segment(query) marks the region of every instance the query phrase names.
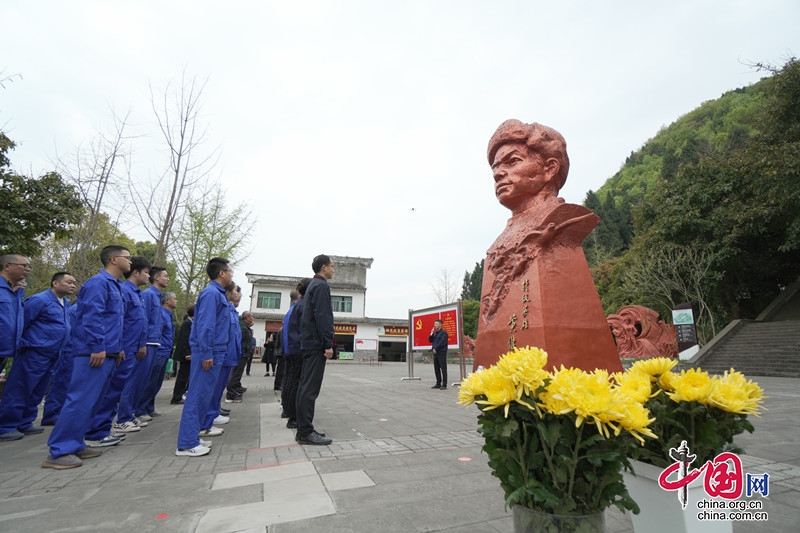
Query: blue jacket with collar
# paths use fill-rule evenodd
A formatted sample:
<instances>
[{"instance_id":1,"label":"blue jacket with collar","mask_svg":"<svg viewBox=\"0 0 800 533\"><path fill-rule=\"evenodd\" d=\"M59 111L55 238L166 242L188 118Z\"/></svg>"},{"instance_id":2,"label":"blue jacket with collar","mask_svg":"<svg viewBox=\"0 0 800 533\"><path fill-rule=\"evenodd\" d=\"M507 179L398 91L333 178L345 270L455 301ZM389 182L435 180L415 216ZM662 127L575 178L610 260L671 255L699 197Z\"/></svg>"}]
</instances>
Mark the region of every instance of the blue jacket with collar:
<instances>
[{"instance_id":1,"label":"blue jacket with collar","mask_svg":"<svg viewBox=\"0 0 800 533\"><path fill-rule=\"evenodd\" d=\"M133 356L136 350L140 347L146 345L146 333L147 317L141 295L141 290L132 282L129 280L121 283L121 288L125 310L123 336L122 342L125 350L135 350L131 353L126 353L126 357Z\"/></svg>"},{"instance_id":2,"label":"blue jacket with collar","mask_svg":"<svg viewBox=\"0 0 800 533\"><path fill-rule=\"evenodd\" d=\"M194 320L190 334L190 342L192 361L201 361L213 359L215 365L222 365L227 353L230 336L230 307L225 294L225 289L218 283L212 280L206 288L201 291L196 303Z\"/></svg>"},{"instance_id":3,"label":"blue jacket with collar","mask_svg":"<svg viewBox=\"0 0 800 533\"><path fill-rule=\"evenodd\" d=\"M122 295L119 281L106 271L102 269L98 274L86 281L80 289L77 300L77 318L72 328L73 336L73 344L72 348L74 356L88 356L93 353L104 351L108 353L119 353L122 349L122 338L124 311Z\"/></svg>"},{"instance_id":4,"label":"blue jacket with collar","mask_svg":"<svg viewBox=\"0 0 800 533\"><path fill-rule=\"evenodd\" d=\"M162 322L162 333L160 339L160 344L156 351L156 355L163 358L168 358L171 356L174 343L174 336L175 326L173 320L173 315L171 311L163 306L161 306Z\"/></svg>"},{"instance_id":5,"label":"blue jacket with collar","mask_svg":"<svg viewBox=\"0 0 800 533\"><path fill-rule=\"evenodd\" d=\"M17 351L23 330L24 320L23 306L22 302L24 295L24 289L19 289L14 292L6 279L0 276L0 358L7 358L14 357Z\"/></svg>"},{"instance_id":6,"label":"blue jacket with collar","mask_svg":"<svg viewBox=\"0 0 800 533\"><path fill-rule=\"evenodd\" d=\"M141 292L142 299L147 317L146 336L146 344L158 345L161 339L162 323L162 311L161 313L162 304L161 300L162 296L162 292L152 284L149 288Z\"/></svg>"},{"instance_id":7,"label":"blue jacket with collar","mask_svg":"<svg viewBox=\"0 0 800 533\"><path fill-rule=\"evenodd\" d=\"M24 303L24 327L19 349L33 349L52 359L56 359L67 341L70 333L69 302L65 297L62 302L51 290L47 289L28 298Z\"/></svg>"},{"instance_id":8,"label":"blue jacket with collar","mask_svg":"<svg viewBox=\"0 0 800 533\"><path fill-rule=\"evenodd\" d=\"M236 309L233 304L229 304L230 313L229 332L230 341L223 366L236 366L239 360L242 356L242 335L241 328L239 324L239 317Z\"/></svg>"}]
</instances>

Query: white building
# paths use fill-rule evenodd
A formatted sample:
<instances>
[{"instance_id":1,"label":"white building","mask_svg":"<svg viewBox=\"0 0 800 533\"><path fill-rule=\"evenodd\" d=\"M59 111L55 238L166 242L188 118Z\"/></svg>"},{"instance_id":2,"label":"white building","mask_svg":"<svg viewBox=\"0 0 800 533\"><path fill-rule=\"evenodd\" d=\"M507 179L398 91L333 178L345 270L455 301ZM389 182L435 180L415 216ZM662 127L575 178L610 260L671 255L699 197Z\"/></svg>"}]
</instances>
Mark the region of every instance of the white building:
<instances>
[{"instance_id":1,"label":"white building","mask_svg":"<svg viewBox=\"0 0 800 533\"><path fill-rule=\"evenodd\" d=\"M387 361L404 361L407 350L408 319L370 318L365 316L366 298L366 270L372 266L373 258L331 256L335 266L335 276L329 281L334 317L334 353L340 358L366 359L379 357ZM270 333L276 332L281 328L283 317L290 307L290 292L302 278L301 277L246 273L247 280L252 286L250 311L254 314L255 323L253 328L258 346L262 346Z\"/></svg>"}]
</instances>

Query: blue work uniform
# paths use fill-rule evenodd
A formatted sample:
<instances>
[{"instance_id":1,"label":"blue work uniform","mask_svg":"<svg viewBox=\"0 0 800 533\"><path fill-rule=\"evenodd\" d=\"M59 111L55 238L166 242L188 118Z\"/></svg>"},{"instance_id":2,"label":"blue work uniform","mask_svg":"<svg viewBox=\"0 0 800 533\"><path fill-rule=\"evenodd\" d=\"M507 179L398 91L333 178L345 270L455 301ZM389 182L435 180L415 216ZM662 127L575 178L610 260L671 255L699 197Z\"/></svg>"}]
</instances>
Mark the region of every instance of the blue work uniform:
<instances>
[{"instance_id":1,"label":"blue work uniform","mask_svg":"<svg viewBox=\"0 0 800 533\"><path fill-rule=\"evenodd\" d=\"M48 440L49 451L53 458L76 453L85 448L84 439L101 400L105 394L122 347L122 337L124 314L123 300L119 281L106 271L102 269L98 274L86 281L80 289L77 300L77 316L72 328L73 372L64 405ZM91 367L89 355L105 351L106 356L99 367Z\"/></svg>"},{"instance_id":2,"label":"blue work uniform","mask_svg":"<svg viewBox=\"0 0 800 533\"><path fill-rule=\"evenodd\" d=\"M226 389L232 372L237 365L242 352L241 331L239 324L238 313L235 307L229 303L229 309L230 315L228 327L228 335L230 340L228 344L227 351L212 395L207 410L201 429L208 429L212 427L213 421L219 414L221 404L222 396Z\"/></svg>"},{"instance_id":3,"label":"blue work uniform","mask_svg":"<svg viewBox=\"0 0 800 533\"><path fill-rule=\"evenodd\" d=\"M199 445L199 433L225 357L230 337L229 324L229 308L224 289L220 284L212 280L200 294L196 303L194 320L190 336L192 363L190 369L189 388L182 413L178 437L178 449L190 449ZM212 369L204 370L201 362L213 359Z\"/></svg>"},{"instance_id":4,"label":"blue work uniform","mask_svg":"<svg viewBox=\"0 0 800 533\"><path fill-rule=\"evenodd\" d=\"M5 367L6 359L14 357L22 335L24 318L22 301L24 296L24 289L21 288L14 291L8 282L4 277L0 276L0 371Z\"/></svg>"},{"instance_id":5,"label":"blue work uniform","mask_svg":"<svg viewBox=\"0 0 800 533\"><path fill-rule=\"evenodd\" d=\"M172 312L161 305L162 323L162 331L149 377L147 386L141 398L136 411L138 415L148 414L155 412L155 398L163 384L167 364L171 356L174 343L174 333L175 329Z\"/></svg>"},{"instance_id":6,"label":"blue work uniform","mask_svg":"<svg viewBox=\"0 0 800 533\"><path fill-rule=\"evenodd\" d=\"M23 431L30 428L38 415L38 406L44 397L51 378L52 371L69 336L70 325L68 312L70 305L65 298L59 298L49 289L32 296L25 301L24 308L23 332L19 343L17 356L9 374L0 404L0 435L15 430Z\"/></svg>"},{"instance_id":7,"label":"blue work uniform","mask_svg":"<svg viewBox=\"0 0 800 533\"><path fill-rule=\"evenodd\" d=\"M101 440L110 435L115 416L120 423L133 420L135 407L132 403L134 394L134 385L132 377L136 369L145 364L136 358L136 353L140 347L145 345L145 338L147 319L141 297L141 290L132 282L128 280L121 284L124 311L122 345L125 357L115 369L107 391L98 408L92 421L90 429L85 436L89 440Z\"/></svg>"},{"instance_id":8,"label":"blue work uniform","mask_svg":"<svg viewBox=\"0 0 800 533\"><path fill-rule=\"evenodd\" d=\"M72 347L72 335L71 330L66 341L60 353L57 361L52 371L52 377L44 404L43 413L41 421L41 425L54 425L59 415L67 394L68 387L71 379L73 366ZM77 305L72 304L69 308L68 312L70 324L75 324L77 315Z\"/></svg>"},{"instance_id":9,"label":"blue work uniform","mask_svg":"<svg viewBox=\"0 0 800 533\"><path fill-rule=\"evenodd\" d=\"M156 362L156 354L161 338L163 316L161 310L161 303L162 293L156 286L152 285L145 290L141 292L142 299L147 320L146 331L146 356L143 360L144 365L136 365L134 371L134 399L133 404L135 417L147 414L142 408L145 393L148 388L153 367ZM123 422L128 420L119 420Z\"/></svg>"}]
</instances>

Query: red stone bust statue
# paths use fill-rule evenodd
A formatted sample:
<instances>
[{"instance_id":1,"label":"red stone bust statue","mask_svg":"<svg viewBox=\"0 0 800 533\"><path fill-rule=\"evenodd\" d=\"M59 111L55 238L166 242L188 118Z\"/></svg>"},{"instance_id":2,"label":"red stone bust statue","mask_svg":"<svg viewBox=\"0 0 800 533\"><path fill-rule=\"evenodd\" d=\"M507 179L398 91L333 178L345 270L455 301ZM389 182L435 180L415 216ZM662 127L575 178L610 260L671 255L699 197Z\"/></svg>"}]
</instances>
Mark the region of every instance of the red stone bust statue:
<instances>
[{"instance_id":1,"label":"red stone bust statue","mask_svg":"<svg viewBox=\"0 0 800 533\"><path fill-rule=\"evenodd\" d=\"M551 367L570 366L584 369L605 368L611 371L621 370L621 364L580 243L599 222L599 217L585 207L566 203L557 194L565 182L570 167L564 137L552 128L535 123L528 124L509 119L500 126L489 141L488 158L494 175L496 199L512 212L507 226L486 253L474 367L489 366L512 347L535 346L547 350Z\"/></svg>"}]
</instances>

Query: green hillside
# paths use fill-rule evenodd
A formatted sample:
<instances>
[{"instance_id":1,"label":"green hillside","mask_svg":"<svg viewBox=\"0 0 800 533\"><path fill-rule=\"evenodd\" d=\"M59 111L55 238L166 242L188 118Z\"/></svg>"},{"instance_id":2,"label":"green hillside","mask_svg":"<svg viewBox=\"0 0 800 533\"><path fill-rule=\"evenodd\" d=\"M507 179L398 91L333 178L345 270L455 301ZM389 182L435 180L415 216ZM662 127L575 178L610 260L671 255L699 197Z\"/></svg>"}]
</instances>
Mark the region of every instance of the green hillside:
<instances>
[{"instance_id":1,"label":"green hillside","mask_svg":"<svg viewBox=\"0 0 800 533\"><path fill-rule=\"evenodd\" d=\"M792 58L781 68L760 67L770 75L754 85L729 91L717 99L705 103L664 128L628 157L624 166L597 191L588 192L584 204L601 216L602 222L583 243L607 313L615 312L623 305L637 303L651 306L666 316L675 303L691 301L705 328L703 334L710 337L732 318L754 317L785 285L800 275L800 162L800 64Z\"/></svg>"}]
</instances>

